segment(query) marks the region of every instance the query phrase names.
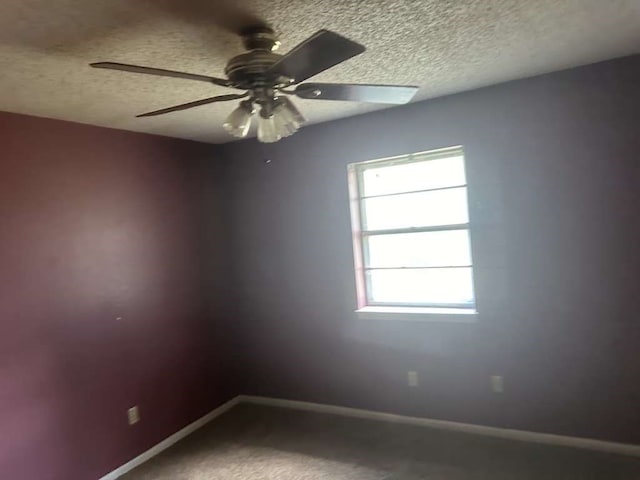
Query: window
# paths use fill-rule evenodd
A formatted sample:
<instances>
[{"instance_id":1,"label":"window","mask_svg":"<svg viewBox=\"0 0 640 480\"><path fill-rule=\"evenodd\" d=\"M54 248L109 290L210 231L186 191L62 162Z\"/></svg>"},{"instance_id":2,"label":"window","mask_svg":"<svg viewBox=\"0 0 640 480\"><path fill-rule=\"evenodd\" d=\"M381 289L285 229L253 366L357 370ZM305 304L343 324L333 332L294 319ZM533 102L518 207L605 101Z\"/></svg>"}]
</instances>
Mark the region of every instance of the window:
<instances>
[{"instance_id":1,"label":"window","mask_svg":"<svg viewBox=\"0 0 640 480\"><path fill-rule=\"evenodd\" d=\"M349 174L358 302L358 312L417 314L450 313L469 314L475 311L466 180L462 147L451 148L353 164L349 165Z\"/></svg>"}]
</instances>

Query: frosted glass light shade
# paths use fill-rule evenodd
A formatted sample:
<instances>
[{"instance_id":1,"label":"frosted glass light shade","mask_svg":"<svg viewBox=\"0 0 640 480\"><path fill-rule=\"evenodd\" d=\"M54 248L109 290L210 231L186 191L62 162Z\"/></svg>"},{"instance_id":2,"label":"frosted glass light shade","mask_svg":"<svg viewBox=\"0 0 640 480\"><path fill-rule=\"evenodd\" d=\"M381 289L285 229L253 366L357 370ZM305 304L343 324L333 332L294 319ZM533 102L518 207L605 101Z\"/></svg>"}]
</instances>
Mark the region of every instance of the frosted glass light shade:
<instances>
[{"instance_id":1,"label":"frosted glass light shade","mask_svg":"<svg viewBox=\"0 0 640 480\"><path fill-rule=\"evenodd\" d=\"M289 120L286 115L276 109L274 113L273 119L277 130L281 137L287 137L295 133L298 129L298 124Z\"/></svg>"},{"instance_id":2,"label":"frosted glass light shade","mask_svg":"<svg viewBox=\"0 0 640 480\"><path fill-rule=\"evenodd\" d=\"M279 104L276 110L280 110L287 118L291 122L295 123L298 127L306 121L305 117L303 116L292 101L288 98L283 96L278 98L278 102Z\"/></svg>"},{"instance_id":3,"label":"frosted glass light shade","mask_svg":"<svg viewBox=\"0 0 640 480\"><path fill-rule=\"evenodd\" d=\"M276 105L273 111L273 118L277 133L282 137L290 136L298 130L300 126L305 120L292 102L287 97L278 97L276 100Z\"/></svg>"},{"instance_id":4,"label":"frosted glass light shade","mask_svg":"<svg viewBox=\"0 0 640 480\"><path fill-rule=\"evenodd\" d=\"M250 129L252 113L252 107L242 102L229 116L223 125L223 128L232 135L239 138L243 138L246 137Z\"/></svg>"},{"instance_id":5,"label":"frosted glass light shade","mask_svg":"<svg viewBox=\"0 0 640 480\"><path fill-rule=\"evenodd\" d=\"M272 143L280 140L281 136L276 125L275 121L273 116L266 118L261 115L258 118L258 140L263 143Z\"/></svg>"}]
</instances>

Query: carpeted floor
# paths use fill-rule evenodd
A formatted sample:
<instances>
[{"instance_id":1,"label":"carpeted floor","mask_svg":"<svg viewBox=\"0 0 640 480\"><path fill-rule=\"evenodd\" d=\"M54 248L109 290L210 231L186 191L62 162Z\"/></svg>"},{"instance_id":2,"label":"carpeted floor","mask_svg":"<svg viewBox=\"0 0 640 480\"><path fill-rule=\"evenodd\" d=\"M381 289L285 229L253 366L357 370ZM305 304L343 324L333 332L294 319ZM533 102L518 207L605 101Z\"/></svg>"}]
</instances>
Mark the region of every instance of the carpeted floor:
<instances>
[{"instance_id":1,"label":"carpeted floor","mask_svg":"<svg viewBox=\"0 0 640 480\"><path fill-rule=\"evenodd\" d=\"M640 480L640 459L561 447L553 447L419 427L253 405L241 404L139 468L124 476L122 480L381 480L619 480Z\"/></svg>"}]
</instances>

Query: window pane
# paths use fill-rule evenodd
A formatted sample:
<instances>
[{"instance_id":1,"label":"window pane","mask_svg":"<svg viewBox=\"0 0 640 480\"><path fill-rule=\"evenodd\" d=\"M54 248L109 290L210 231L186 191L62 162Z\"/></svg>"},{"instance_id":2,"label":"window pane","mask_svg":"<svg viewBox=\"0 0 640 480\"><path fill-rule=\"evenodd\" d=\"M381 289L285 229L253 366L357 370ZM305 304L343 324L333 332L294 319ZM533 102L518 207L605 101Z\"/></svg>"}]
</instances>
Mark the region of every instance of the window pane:
<instances>
[{"instance_id":1,"label":"window pane","mask_svg":"<svg viewBox=\"0 0 640 480\"><path fill-rule=\"evenodd\" d=\"M460 224L468 222L466 187L452 189L403 194L385 197L370 198L362 200L364 207L364 229L369 230L375 230L414 227Z\"/></svg>"},{"instance_id":2,"label":"window pane","mask_svg":"<svg viewBox=\"0 0 640 480\"><path fill-rule=\"evenodd\" d=\"M377 235L364 238L368 248L368 267L423 267L446 266L464 266L471 265L471 258L469 236L468 230L450 230L444 231L399 234Z\"/></svg>"},{"instance_id":3,"label":"window pane","mask_svg":"<svg viewBox=\"0 0 640 480\"><path fill-rule=\"evenodd\" d=\"M406 269L384 270L371 270L367 272L370 288L369 294L371 302L378 303L405 304L472 304L474 300L471 268L436 268L434 269Z\"/></svg>"},{"instance_id":4,"label":"window pane","mask_svg":"<svg viewBox=\"0 0 640 480\"><path fill-rule=\"evenodd\" d=\"M423 190L462 185L466 185L463 156L456 156L447 158L376 167L367 167L363 172L363 185L364 189L363 196L370 196Z\"/></svg>"}]
</instances>

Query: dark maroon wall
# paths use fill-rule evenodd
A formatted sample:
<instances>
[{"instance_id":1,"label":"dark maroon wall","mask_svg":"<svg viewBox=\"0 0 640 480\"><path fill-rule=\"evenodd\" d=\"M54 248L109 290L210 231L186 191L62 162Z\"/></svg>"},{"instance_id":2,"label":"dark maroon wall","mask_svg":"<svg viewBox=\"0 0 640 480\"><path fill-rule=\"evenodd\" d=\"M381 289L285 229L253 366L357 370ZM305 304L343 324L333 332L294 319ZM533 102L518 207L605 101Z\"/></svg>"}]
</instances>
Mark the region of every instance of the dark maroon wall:
<instances>
[{"instance_id":1,"label":"dark maroon wall","mask_svg":"<svg viewBox=\"0 0 640 480\"><path fill-rule=\"evenodd\" d=\"M208 239L210 252L215 255L216 231L204 232L201 205L202 162L218 160L213 146L18 115L0 114L0 478L16 480L95 480L217 406L233 394L221 369L225 361L216 343L222 334L207 311L203 295L205 268L203 239ZM127 423L126 410L135 403L140 406L142 421L131 428ZM210 202L206 214L211 219L222 206Z\"/></svg>"},{"instance_id":2,"label":"dark maroon wall","mask_svg":"<svg viewBox=\"0 0 640 480\"><path fill-rule=\"evenodd\" d=\"M635 305L640 297L640 271L638 211L640 184L640 57L636 56L310 127L274 145L259 145L253 140L225 145L224 154L229 162L229 195L232 205L237 324L243 337L247 362L244 392L374 409L449 420L640 443L640 360L640 324ZM346 168L347 163L461 144L465 146L471 202L479 320L474 324L357 320L353 312L355 304ZM506 392L500 396L490 393L489 375L504 374ZM422 386L412 390L406 386L406 370L418 370Z\"/></svg>"}]
</instances>

